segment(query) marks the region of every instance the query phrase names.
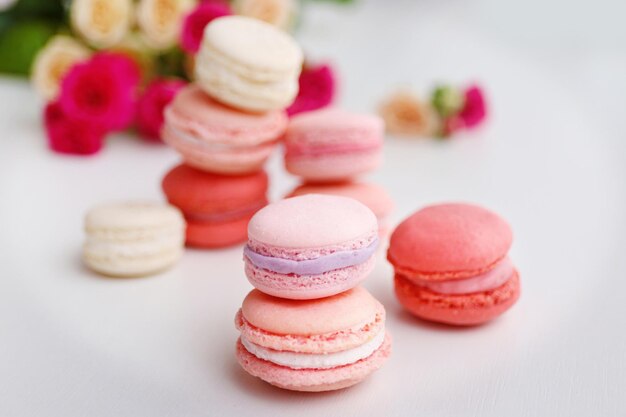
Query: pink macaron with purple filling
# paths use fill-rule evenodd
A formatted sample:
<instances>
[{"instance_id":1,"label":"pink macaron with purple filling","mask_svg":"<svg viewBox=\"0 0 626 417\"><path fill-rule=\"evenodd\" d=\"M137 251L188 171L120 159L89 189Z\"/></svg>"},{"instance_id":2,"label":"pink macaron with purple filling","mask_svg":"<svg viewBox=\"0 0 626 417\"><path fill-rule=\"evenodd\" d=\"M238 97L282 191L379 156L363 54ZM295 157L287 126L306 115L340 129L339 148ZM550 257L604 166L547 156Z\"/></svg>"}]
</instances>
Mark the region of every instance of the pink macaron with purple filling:
<instances>
[{"instance_id":1,"label":"pink macaron with purple filling","mask_svg":"<svg viewBox=\"0 0 626 417\"><path fill-rule=\"evenodd\" d=\"M288 171L310 182L332 182L350 179L373 170L381 164L384 133L384 121L376 115L352 113L335 108L330 108L301 114L291 119L285 134L285 164Z\"/></svg>"},{"instance_id":2,"label":"pink macaron with purple filling","mask_svg":"<svg viewBox=\"0 0 626 417\"><path fill-rule=\"evenodd\" d=\"M373 270L378 242L378 227L375 215L365 205L351 198L311 194L304 196L290 198L269 205L258 211L252 218L248 226L248 242L244 250L245 272L249 280L257 289L274 296L291 299L314 299L334 295L352 288L362 281Z\"/></svg>"},{"instance_id":3,"label":"pink macaron with purple filling","mask_svg":"<svg viewBox=\"0 0 626 417\"><path fill-rule=\"evenodd\" d=\"M201 170L228 175L239 175L260 170L275 148L287 125L287 115L281 110L259 114L243 113L217 102L207 95L198 87L192 84L180 91L164 112L163 140L180 153L187 164Z\"/></svg>"},{"instance_id":4,"label":"pink macaron with purple filling","mask_svg":"<svg viewBox=\"0 0 626 417\"><path fill-rule=\"evenodd\" d=\"M235 319L235 324L240 333L236 349L236 354L239 364L250 374L271 384L285 389L314 392L341 389L358 383L383 365L391 354L391 339L385 329L385 309L373 296L360 286L340 294L326 298L311 300L290 300L269 296L257 290L251 291L245 299Z\"/></svg>"},{"instance_id":5,"label":"pink macaron with purple filling","mask_svg":"<svg viewBox=\"0 0 626 417\"><path fill-rule=\"evenodd\" d=\"M388 251L388 258L395 270L395 292L401 304L417 317L427 320L455 325L477 325L494 319L510 308L519 299L520 289L519 275L508 254L512 241L512 231L507 222L496 214L484 208L468 204L453 203L435 205L423 208L403 221L392 234Z\"/></svg>"}]
</instances>

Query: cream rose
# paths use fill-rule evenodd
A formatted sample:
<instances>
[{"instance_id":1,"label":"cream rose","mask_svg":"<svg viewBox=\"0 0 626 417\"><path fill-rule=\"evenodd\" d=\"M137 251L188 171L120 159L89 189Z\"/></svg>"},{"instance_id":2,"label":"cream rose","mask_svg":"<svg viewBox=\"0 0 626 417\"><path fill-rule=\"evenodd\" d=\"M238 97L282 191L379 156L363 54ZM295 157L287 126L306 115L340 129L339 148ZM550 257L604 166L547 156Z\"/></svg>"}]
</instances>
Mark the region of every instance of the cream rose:
<instances>
[{"instance_id":1,"label":"cream rose","mask_svg":"<svg viewBox=\"0 0 626 417\"><path fill-rule=\"evenodd\" d=\"M174 45L180 36L183 20L186 15L196 4L196 0L139 0L136 13L138 25L145 38L147 44L156 49L165 49Z\"/></svg>"},{"instance_id":2,"label":"cream rose","mask_svg":"<svg viewBox=\"0 0 626 417\"><path fill-rule=\"evenodd\" d=\"M385 123L388 132L397 135L430 136L435 134L439 126L438 119L434 110L429 104L422 102L410 92L400 91L389 97L380 107L379 112Z\"/></svg>"},{"instance_id":3,"label":"cream rose","mask_svg":"<svg viewBox=\"0 0 626 417\"><path fill-rule=\"evenodd\" d=\"M236 0L233 4L235 13L241 15L258 19L264 21L282 29L288 30L293 26L298 9L298 4L296 0Z\"/></svg>"},{"instance_id":4,"label":"cream rose","mask_svg":"<svg viewBox=\"0 0 626 417\"><path fill-rule=\"evenodd\" d=\"M48 43L39 51L34 60L31 72L31 81L36 91L47 100L52 100L58 96L61 82L68 70L77 62L87 59L91 53L89 49L71 37L62 35L57 35L48 41Z\"/></svg>"},{"instance_id":5,"label":"cream rose","mask_svg":"<svg viewBox=\"0 0 626 417\"><path fill-rule=\"evenodd\" d=\"M132 23L133 0L73 0L71 4L70 13L70 18L73 28L90 43L95 46L101 48L106 48L115 45L123 39L128 31Z\"/></svg>"}]
</instances>

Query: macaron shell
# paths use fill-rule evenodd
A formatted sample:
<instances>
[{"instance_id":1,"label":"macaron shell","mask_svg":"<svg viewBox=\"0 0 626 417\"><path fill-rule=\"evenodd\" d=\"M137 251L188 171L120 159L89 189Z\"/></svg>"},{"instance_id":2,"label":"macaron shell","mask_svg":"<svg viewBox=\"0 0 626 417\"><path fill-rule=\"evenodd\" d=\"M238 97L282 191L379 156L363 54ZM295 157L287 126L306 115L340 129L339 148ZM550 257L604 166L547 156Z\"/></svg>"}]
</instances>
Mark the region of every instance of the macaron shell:
<instances>
[{"instance_id":1,"label":"macaron shell","mask_svg":"<svg viewBox=\"0 0 626 417\"><path fill-rule=\"evenodd\" d=\"M247 238L247 225L253 213L245 217L223 222L196 222L188 221L186 232L186 245L199 248L214 248L227 247L245 242Z\"/></svg>"},{"instance_id":2,"label":"macaron shell","mask_svg":"<svg viewBox=\"0 0 626 417\"><path fill-rule=\"evenodd\" d=\"M164 249L155 254L151 255L135 256L133 257L109 255L101 256L85 251L83 254L83 260L89 268L101 274L112 277L138 277L150 275L169 269L179 260L182 255L182 248L180 247L173 247Z\"/></svg>"},{"instance_id":3,"label":"macaron shell","mask_svg":"<svg viewBox=\"0 0 626 417\"><path fill-rule=\"evenodd\" d=\"M267 202L266 195L268 184L268 178L266 173L262 171L251 174L239 176L224 176L198 170L183 164L181 164L170 170L165 176L162 182L162 188L170 203L180 208L183 212L208 214L232 211L261 204ZM247 216L246 222L251 217Z\"/></svg>"},{"instance_id":4,"label":"macaron shell","mask_svg":"<svg viewBox=\"0 0 626 417\"><path fill-rule=\"evenodd\" d=\"M450 203L430 206L418 211L400 224L392 234L387 257L399 274L415 276L424 279L441 280L474 276L491 269L497 262L505 257L512 243L512 231L506 221L496 214L486 209L474 205L459 203Z\"/></svg>"},{"instance_id":5,"label":"macaron shell","mask_svg":"<svg viewBox=\"0 0 626 417\"><path fill-rule=\"evenodd\" d=\"M519 275L516 270L514 275L500 287L490 291L458 295L438 294L416 285L405 278L396 275L394 279L396 296L402 305L414 315L425 320L453 325L478 325L489 321L499 316L511 307L519 299L520 291Z\"/></svg>"},{"instance_id":6,"label":"macaron shell","mask_svg":"<svg viewBox=\"0 0 626 417\"><path fill-rule=\"evenodd\" d=\"M333 270L317 275L306 275L282 274L258 268L246 259L245 268L246 275L251 284L256 288L267 294L277 297L299 300L305 300L316 299L331 296L353 288L365 279L370 274L374 267L376 258L371 256L368 261L358 265Z\"/></svg>"},{"instance_id":7,"label":"macaron shell","mask_svg":"<svg viewBox=\"0 0 626 417\"><path fill-rule=\"evenodd\" d=\"M330 333L344 330L374 322L378 313L384 307L366 290L360 286L330 297L311 300L293 300L278 298L265 294L258 290L252 290L244 300L242 306L242 313L244 318L253 325L267 332L286 335L310 335Z\"/></svg>"},{"instance_id":8,"label":"macaron shell","mask_svg":"<svg viewBox=\"0 0 626 417\"><path fill-rule=\"evenodd\" d=\"M285 161L285 167L287 171L308 181L315 182L332 182L349 180L361 175L372 171L378 168L382 163L382 149L373 150L344 153L313 156L304 156L292 157L286 156Z\"/></svg>"},{"instance_id":9,"label":"macaron shell","mask_svg":"<svg viewBox=\"0 0 626 417\"><path fill-rule=\"evenodd\" d=\"M275 364L258 358L247 351L238 339L236 351L237 360L246 372L280 388L297 391L316 392L335 390L346 388L360 382L383 365L391 355L391 337L387 334L383 343L373 354L366 358L352 364L328 369L293 369Z\"/></svg>"},{"instance_id":10,"label":"macaron shell","mask_svg":"<svg viewBox=\"0 0 626 417\"><path fill-rule=\"evenodd\" d=\"M340 244L362 239L376 233L378 228L376 217L366 206L353 199L343 197L322 195L308 195L287 199L271 204L258 211L250 222L248 229L249 240L275 247L296 248L317 248L332 245Z\"/></svg>"},{"instance_id":11,"label":"macaron shell","mask_svg":"<svg viewBox=\"0 0 626 417\"><path fill-rule=\"evenodd\" d=\"M251 147L227 148L214 149L203 144L197 141L190 141L183 137L178 133L166 127L162 133L163 141L178 151L188 165L200 170L227 175L239 175L256 172L261 169L276 147L276 143L272 142L262 144Z\"/></svg>"}]
</instances>

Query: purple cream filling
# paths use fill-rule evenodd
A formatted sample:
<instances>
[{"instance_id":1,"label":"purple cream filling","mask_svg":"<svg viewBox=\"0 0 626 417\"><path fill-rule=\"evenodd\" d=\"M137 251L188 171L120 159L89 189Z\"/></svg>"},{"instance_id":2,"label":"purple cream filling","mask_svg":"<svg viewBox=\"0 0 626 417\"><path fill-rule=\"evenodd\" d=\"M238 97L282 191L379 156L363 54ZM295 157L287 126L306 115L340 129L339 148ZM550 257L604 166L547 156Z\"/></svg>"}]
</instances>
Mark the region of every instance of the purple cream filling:
<instances>
[{"instance_id":1,"label":"purple cream filling","mask_svg":"<svg viewBox=\"0 0 626 417\"><path fill-rule=\"evenodd\" d=\"M369 246L353 250L339 251L314 259L302 260L293 260L266 256L253 251L247 244L244 250L244 256L256 267L283 274L314 275L320 274L329 271L361 264L368 260L376 251L378 244L378 239L375 239Z\"/></svg>"}]
</instances>

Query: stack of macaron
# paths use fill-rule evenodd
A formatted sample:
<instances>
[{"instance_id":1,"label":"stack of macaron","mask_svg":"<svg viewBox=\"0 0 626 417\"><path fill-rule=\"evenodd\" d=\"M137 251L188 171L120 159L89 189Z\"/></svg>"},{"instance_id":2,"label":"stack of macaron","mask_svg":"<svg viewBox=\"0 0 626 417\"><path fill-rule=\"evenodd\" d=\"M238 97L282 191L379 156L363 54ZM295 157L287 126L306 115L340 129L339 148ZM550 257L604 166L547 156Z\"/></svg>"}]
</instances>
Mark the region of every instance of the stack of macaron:
<instances>
[{"instance_id":1,"label":"stack of macaron","mask_svg":"<svg viewBox=\"0 0 626 417\"><path fill-rule=\"evenodd\" d=\"M312 193L344 196L356 199L370 208L378 216L380 237L385 237L388 231L387 218L393 207L393 202L385 189L377 185L355 180L360 176L374 170L381 164L384 133L384 121L376 115L351 113L337 108L329 108L296 115L291 119L285 133L285 166L287 171L302 178L302 183L288 194L288 197Z\"/></svg>"},{"instance_id":2,"label":"stack of macaron","mask_svg":"<svg viewBox=\"0 0 626 417\"><path fill-rule=\"evenodd\" d=\"M385 308L360 285L374 267L376 249L379 243L377 219L370 209L354 199L337 196L313 194L286 199L266 206L254 215L248 225L248 242L244 249L245 274L255 288L248 294L236 316L235 323L240 335L236 350L238 362L248 373L278 387L300 391L325 391L343 388L356 384L381 366L390 355L391 341L385 329Z\"/></svg>"},{"instance_id":3,"label":"stack of macaron","mask_svg":"<svg viewBox=\"0 0 626 417\"><path fill-rule=\"evenodd\" d=\"M162 185L169 202L181 209L188 224L186 241L188 245L200 247L221 247L245 241L247 223L254 212L266 204L267 176L261 170L287 128L288 119L284 109L292 103L298 92L298 79L303 59L302 51L288 34L262 21L241 16L226 16L213 20L205 29L200 49L196 58L196 81L179 92L164 112L163 139L182 156L183 164L172 169L165 177Z\"/></svg>"}]
</instances>

